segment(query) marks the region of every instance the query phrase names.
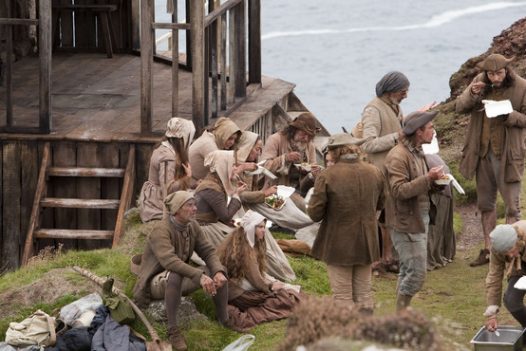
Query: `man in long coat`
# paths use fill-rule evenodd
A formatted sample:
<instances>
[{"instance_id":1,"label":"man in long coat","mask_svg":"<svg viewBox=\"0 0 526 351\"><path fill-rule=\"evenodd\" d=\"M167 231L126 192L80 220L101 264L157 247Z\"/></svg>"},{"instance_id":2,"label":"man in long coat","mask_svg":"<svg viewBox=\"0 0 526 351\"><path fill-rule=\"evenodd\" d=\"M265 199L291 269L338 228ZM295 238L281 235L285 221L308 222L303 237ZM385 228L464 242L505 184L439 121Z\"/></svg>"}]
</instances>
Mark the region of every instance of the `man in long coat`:
<instances>
[{"instance_id":1,"label":"man in long coat","mask_svg":"<svg viewBox=\"0 0 526 351\"><path fill-rule=\"evenodd\" d=\"M480 65L482 72L475 77L471 83L457 99L456 104L456 112L461 113L472 113L466 136L460 168L461 174L469 180L476 175L477 191L477 205L481 212L481 219L484 237L484 249L480 251L479 257L470 264L473 266L487 264L489 260L489 249L490 245L489 234L496 226L496 195L499 190L506 207L506 223L511 224L520 219L520 196L525 154L524 145L526 122L526 80L518 76L509 66L510 60L499 54L490 54ZM510 101L513 109L511 113L488 119L484 110L483 100Z\"/></svg>"}]
</instances>

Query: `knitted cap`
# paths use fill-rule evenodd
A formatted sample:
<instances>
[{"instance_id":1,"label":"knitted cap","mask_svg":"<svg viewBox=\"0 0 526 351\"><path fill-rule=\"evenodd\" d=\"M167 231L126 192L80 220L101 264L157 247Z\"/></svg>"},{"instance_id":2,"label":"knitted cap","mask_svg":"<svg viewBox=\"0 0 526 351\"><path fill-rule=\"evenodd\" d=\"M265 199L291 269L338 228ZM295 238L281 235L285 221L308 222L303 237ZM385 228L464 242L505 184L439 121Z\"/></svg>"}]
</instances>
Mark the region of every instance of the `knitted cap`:
<instances>
[{"instance_id":1,"label":"knitted cap","mask_svg":"<svg viewBox=\"0 0 526 351\"><path fill-rule=\"evenodd\" d=\"M497 225L494 229L490 234L491 246L493 251L501 253L505 253L512 249L517 241L518 237L516 232L512 225L506 224Z\"/></svg>"}]
</instances>

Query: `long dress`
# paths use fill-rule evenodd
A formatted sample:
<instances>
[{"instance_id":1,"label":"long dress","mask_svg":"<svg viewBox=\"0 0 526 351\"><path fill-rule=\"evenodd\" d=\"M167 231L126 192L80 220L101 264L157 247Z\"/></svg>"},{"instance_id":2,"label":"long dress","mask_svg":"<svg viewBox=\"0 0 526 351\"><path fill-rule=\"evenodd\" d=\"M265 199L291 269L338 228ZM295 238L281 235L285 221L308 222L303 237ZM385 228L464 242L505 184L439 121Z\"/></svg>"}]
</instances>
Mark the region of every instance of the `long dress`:
<instances>
[{"instance_id":1,"label":"long dress","mask_svg":"<svg viewBox=\"0 0 526 351\"><path fill-rule=\"evenodd\" d=\"M141 220L145 222L162 219L164 211L164 198L170 193L184 188L184 179L175 181L175 170L179 162L175 152L168 142L163 142L159 147L154 150L150 159L150 163L148 179L143 185L137 203L140 213Z\"/></svg>"}]
</instances>

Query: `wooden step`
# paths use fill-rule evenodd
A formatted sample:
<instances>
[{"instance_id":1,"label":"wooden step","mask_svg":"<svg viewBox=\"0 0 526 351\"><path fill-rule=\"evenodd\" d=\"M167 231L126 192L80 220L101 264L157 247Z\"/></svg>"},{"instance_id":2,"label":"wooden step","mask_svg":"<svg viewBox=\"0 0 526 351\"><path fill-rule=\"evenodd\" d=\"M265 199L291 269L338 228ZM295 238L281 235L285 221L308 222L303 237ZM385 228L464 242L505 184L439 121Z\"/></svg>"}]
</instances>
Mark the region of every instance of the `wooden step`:
<instances>
[{"instance_id":1,"label":"wooden step","mask_svg":"<svg viewBox=\"0 0 526 351\"><path fill-rule=\"evenodd\" d=\"M118 209L120 201L116 199L88 199L66 198L43 198L40 203L42 207L61 208L77 208L100 209Z\"/></svg>"},{"instance_id":2,"label":"wooden step","mask_svg":"<svg viewBox=\"0 0 526 351\"><path fill-rule=\"evenodd\" d=\"M64 177L96 177L123 178L125 170L120 168L94 168L72 167L50 167L47 169L47 173L49 176Z\"/></svg>"},{"instance_id":3,"label":"wooden step","mask_svg":"<svg viewBox=\"0 0 526 351\"><path fill-rule=\"evenodd\" d=\"M103 230L65 229L47 229L43 228L34 232L34 237L38 238L57 239L81 239L88 240L99 239L103 240L108 239L112 239L114 233L113 231Z\"/></svg>"}]
</instances>

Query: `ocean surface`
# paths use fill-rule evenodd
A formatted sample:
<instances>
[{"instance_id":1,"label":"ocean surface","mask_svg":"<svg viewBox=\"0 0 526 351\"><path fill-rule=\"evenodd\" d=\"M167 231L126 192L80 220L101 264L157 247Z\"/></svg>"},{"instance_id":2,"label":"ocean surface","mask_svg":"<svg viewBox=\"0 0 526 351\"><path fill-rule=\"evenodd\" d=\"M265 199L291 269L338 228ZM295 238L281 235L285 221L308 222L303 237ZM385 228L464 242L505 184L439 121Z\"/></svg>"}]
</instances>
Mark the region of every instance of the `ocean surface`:
<instances>
[{"instance_id":1,"label":"ocean surface","mask_svg":"<svg viewBox=\"0 0 526 351\"><path fill-rule=\"evenodd\" d=\"M491 44L493 38L517 20L526 16L526 1L454 0L287 0L262 0L262 71L264 75L277 77L296 84L295 92L303 102L331 132L339 132L343 126L350 130L359 121L362 109L374 96L375 83L388 71L397 70L406 74L411 82L408 97L401 105L406 114L431 101L443 102L449 95L449 78L467 59L485 52ZM156 0L157 14L163 12L165 4L162 0Z\"/></svg>"}]
</instances>

